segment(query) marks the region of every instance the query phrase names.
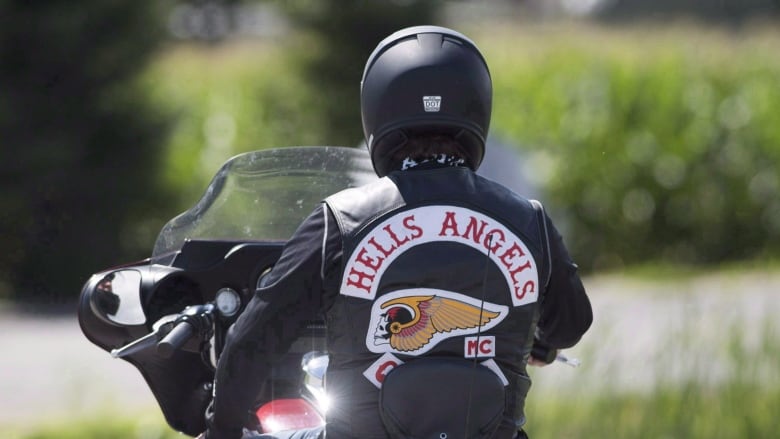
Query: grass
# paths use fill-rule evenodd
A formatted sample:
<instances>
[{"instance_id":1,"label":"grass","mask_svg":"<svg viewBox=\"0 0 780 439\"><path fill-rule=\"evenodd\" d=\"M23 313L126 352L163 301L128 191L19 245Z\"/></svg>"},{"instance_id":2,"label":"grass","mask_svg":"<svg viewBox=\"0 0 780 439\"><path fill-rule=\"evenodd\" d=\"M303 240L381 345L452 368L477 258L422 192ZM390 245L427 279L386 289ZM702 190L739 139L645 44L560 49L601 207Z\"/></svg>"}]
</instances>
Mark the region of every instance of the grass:
<instances>
[{"instance_id":1,"label":"grass","mask_svg":"<svg viewBox=\"0 0 780 439\"><path fill-rule=\"evenodd\" d=\"M108 409L92 416L77 418L47 419L40 420L35 426L0 426L0 437L7 439L169 439L185 437L169 428L162 420L162 415L153 413L130 414L114 409Z\"/></svg>"},{"instance_id":2,"label":"grass","mask_svg":"<svg viewBox=\"0 0 780 439\"><path fill-rule=\"evenodd\" d=\"M780 420L776 415L780 410L780 388L735 380L716 387L690 382L681 386L656 388L652 393L618 394L602 394L572 399L548 399L529 405L527 413L531 422L526 429L533 439L583 439L607 437L632 439L653 438L707 439L772 438L780 428ZM108 413L97 418L70 420L59 425L50 425L18 435L0 429L0 435L8 439L161 439L182 437L164 425L126 417L119 413Z\"/></svg>"},{"instance_id":3,"label":"grass","mask_svg":"<svg viewBox=\"0 0 780 439\"><path fill-rule=\"evenodd\" d=\"M488 34L465 31L483 44L494 71L496 86L495 127L521 142L529 132L552 144L585 143L599 145L619 135L625 138L614 147L621 152L636 136L612 126L616 115L627 114L620 96L636 94L638 102L670 104L643 90L676 90L668 81L683 83L692 78L711 79L713 97L723 81L752 99L768 95L741 86L775 84L780 58L771 56L780 36L768 28L748 33L728 33L698 28L679 27L619 29L558 28L526 25L523 30L491 27ZM717 335L708 334L702 341L691 335L682 339L671 333L666 341L670 355L644 358L656 379L642 390L603 385L627 367L604 353L610 346L589 346L582 367L569 375L576 378L554 387L534 387L527 408L531 438L669 438L692 439L773 438L780 432L780 367L780 333L771 313L758 337L737 325L723 325ZM280 64L274 49L250 45L196 50L178 47L165 53L152 65L147 77L150 93L177 117L165 159L168 164L165 180L187 194L185 187L203 188L191 178L208 179L223 158L244 150L285 143L310 144L321 142L318 122L306 111L308 105L298 78L288 75L289 65ZM72 419L42 419L35 426L0 426L0 437L11 439L103 439L162 439L182 437L165 426L159 414L130 414L114 408L93 415ZM618 270L625 283L643 285L650 281L676 285L670 296L712 273L713 267L699 268L653 262ZM741 278L736 293L757 283L749 273L777 272L780 267L776 258L765 262L735 263L716 268ZM679 144L676 126L667 127L664 113L639 106L633 112L647 118L638 125L657 129L657 136L670 145ZM590 100L605 98L603 84L615 86L614 115L591 112ZM711 351L711 339L718 339L718 354L712 363L700 361L677 362L674 355ZM760 143L776 134L774 122L743 131L730 128L729 136L766 134ZM754 111L753 116L776 117L777 100L770 100L763 111ZM589 156L597 170L610 165L595 154ZM573 123L570 137L556 137L567 131L559 129L565 120ZM686 372L683 379L668 379L669 369ZM753 81L729 80L742 71ZM723 104L713 100L711 113L717 116ZM760 218L769 225L777 223L769 213ZM630 80L648 72L645 83ZM662 96L671 99L678 95L670 91ZM753 137L739 137L749 146ZM609 180L602 185L621 186ZM187 193L190 200L199 194Z\"/></svg>"},{"instance_id":4,"label":"grass","mask_svg":"<svg viewBox=\"0 0 780 439\"><path fill-rule=\"evenodd\" d=\"M687 264L672 264L665 261L649 261L610 270L601 270L597 276L604 276L635 279L639 281L658 282L660 278L666 281L687 280L698 277L707 277L713 275L721 276L728 275L745 277L753 273L769 274L774 273L780 273L780 259L768 256L738 261L729 261L718 264L703 264L699 265Z\"/></svg>"},{"instance_id":5,"label":"grass","mask_svg":"<svg viewBox=\"0 0 780 439\"><path fill-rule=\"evenodd\" d=\"M660 319L659 311L672 314L664 320L670 327L664 332L659 329L660 342L643 344L641 321L648 316L634 315L637 324L614 328L603 320L611 317L606 309L601 309L600 328L587 335L581 350L584 365L570 374L568 370L534 370L531 374L548 381L539 381L540 386L532 390L527 409L529 435L534 439L556 438L579 439L603 437L632 439L653 438L707 439L774 438L780 430L780 376L780 327L770 307L762 315L751 316L746 307L726 305L715 306L710 302L690 304L683 300L676 303L689 309L684 311L661 308L644 308L650 319ZM639 359L611 353L614 342L630 344L633 337L640 346ZM696 292L713 292L716 303L724 293L697 287ZM691 277L686 283L697 284L701 278ZM652 282L644 281L644 288L647 292ZM724 281L735 273L727 272L722 277ZM635 334L624 334L626 330L637 330ZM740 275L750 279L746 272Z\"/></svg>"},{"instance_id":6,"label":"grass","mask_svg":"<svg viewBox=\"0 0 780 439\"><path fill-rule=\"evenodd\" d=\"M723 328L722 346L716 347L723 353L716 358L696 356L710 348L700 346L700 340L695 333L667 340L668 352L645 360L656 376L648 390L632 390L608 385L615 371L629 366L622 364L610 364L597 368L599 362L616 363L601 351L586 352L584 365L569 376L577 376L580 381L532 389L526 411L529 419L526 429L533 439L586 439L603 437L633 439L751 439L774 438L780 429L780 371L777 367L777 360L780 356L780 333L776 324L768 314L757 336L745 343L746 334L740 333L739 324ZM15 439L168 439L182 436L166 427L159 414L130 415L114 409L88 417L79 419L45 420L41 425L19 432L0 426L0 438ZM686 370L682 379L671 377L669 364L687 352L692 354L679 364ZM559 374L570 369L557 364L543 370ZM726 375L713 380L712 369L726 370ZM540 369L534 369L533 374L542 373Z\"/></svg>"},{"instance_id":7,"label":"grass","mask_svg":"<svg viewBox=\"0 0 780 439\"><path fill-rule=\"evenodd\" d=\"M598 272L658 259L685 264L706 264L778 254L780 246L780 174L772 164L780 160L780 129L775 117L780 110L779 57L771 56L780 39L776 26L752 24L740 31L682 23L621 26L597 26L574 23L515 23L462 29L479 43L490 65L494 88L491 134L522 149L523 159L517 172L533 183L567 241L568 248L585 272ZM173 117L170 137L163 153L161 183L180 197L172 201L180 212L197 200L216 169L225 159L240 152L273 146L332 144L332 116L324 108L320 84L306 81L296 51L315 49L294 39L283 43L240 42L200 47L178 44L161 53L144 73L143 84L154 103Z\"/></svg>"},{"instance_id":8,"label":"grass","mask_svg":"<svg viewBox=\"0 0 780 439\"><path fill-rule=\"evenodd\" d=\"M780 391L777 387L770 389L755 383L730 382L718 387L710 387L693 381L682 386L658 388L650 394L598 395L589 400L550 400L529 408L528 414L532 422L527 429L533 439L555 438L562 439L597 438L601 437L634 439L649 438L700 438L704 439L767 438L774 437L780 426L780 422L776 415L780 409Z\"/></svg>"}]
</instances>

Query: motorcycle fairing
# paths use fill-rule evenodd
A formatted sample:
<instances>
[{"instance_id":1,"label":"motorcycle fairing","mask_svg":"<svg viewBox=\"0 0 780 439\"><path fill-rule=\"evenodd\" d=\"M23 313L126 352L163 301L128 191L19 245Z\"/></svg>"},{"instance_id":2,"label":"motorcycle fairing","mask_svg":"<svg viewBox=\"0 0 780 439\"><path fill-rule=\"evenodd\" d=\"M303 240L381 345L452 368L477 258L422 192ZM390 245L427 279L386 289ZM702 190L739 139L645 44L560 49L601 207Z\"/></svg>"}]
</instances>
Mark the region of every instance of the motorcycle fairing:
<instances>
[{"instance_id":1,"label":"motorcycle fairing","mask_svg":"<svg viewBox=\"0 0 780 439\"><path fill-rule=\"evenodd\" d=\"M213 301L216 291L226 286L240 292L244 304L250 299L259 276L278 259L283 243L240 243L220 241L187 241L171 267L155 265L144 261L134 266L149 280L142 283L141 295L147 322L142 325L123 325L113 324L97 316L92 307L92 299L99 281L114 270L108 270L95 275L85 284L80 298L78 314L82 331L91 342L108 352L121 347L152 332L154 322L165 315L181 311L184 307ZM153 349L143 350L122 358L135 366L143 376L159 405L166 420L173 429L194 436L205 429L204 413L211 396L211 384L214 378L213 368L203 357L200 344L196 341L187 348L175 351L170 358L163 358ZM215 330L224 333L233 321L217 321ZM218 353L222 348L221 343L216 348ZM215 342L223 338L215 336ZM287 370L295 370L288 365ZM287 380L295 380L297 375Z\"/></svg>"},{"instance_id":2,"label":"motorcycle fairing","mask_svg":"<svg viewBox=\"0 0 780 439\"><path fill-rule=\"evenodd\" d=\"M244 307L253 293L259 277L276 262L283 246L301 222L321 200L333 193L349 187L355 187L376 179L368 154L364 149L337 147L290 147L256 151L239 155L227 161L219 170L202 197L195 206L168 222L158 236L150 259L97 273L91 277L82 289L78 309L79 323L87 339L109 353L152 332L155 322L167 315L182 312L184 307L212 302L218 289L228 287L240 293ZM209 340L194 340L169 358L163 358L153 349L141 350L122 358L135 366L146 380L170 426L186 434L196 435L205 429L204 412L210 398L214 371L203 351ZM146 318L144 324L122 324L100 315L95 308L95 293L101 280L115 271L128 268L141 272L140 299ZM324 324L316 322L305 331L306 339L295 343L290 353L272 372L273 386L266 386L257 400L296 394L299 389L301 354L312 349L324 350ZM214 350L218 357L227 330L237 316L229 318L216 317L214 327Z\"/></svg>"}]
</instances>

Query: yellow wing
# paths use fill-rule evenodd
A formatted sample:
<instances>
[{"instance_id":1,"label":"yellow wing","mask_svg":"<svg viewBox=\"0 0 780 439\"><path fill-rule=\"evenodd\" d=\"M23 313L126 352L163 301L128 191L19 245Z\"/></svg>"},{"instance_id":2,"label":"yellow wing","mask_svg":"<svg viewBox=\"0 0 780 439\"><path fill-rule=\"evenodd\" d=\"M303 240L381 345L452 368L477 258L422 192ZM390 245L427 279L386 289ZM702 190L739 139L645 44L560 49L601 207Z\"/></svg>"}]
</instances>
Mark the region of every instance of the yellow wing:
<instances>
[{"instance_id":1,"label":"yellow wing","mask_svg":"<svg viewBox=\"0 0 780 439\"><path fill-rule=\"evenodd\" d=\"M492 320L500 315L499 313L486 310L478 307L467 303L452 299L436 297L432 300L430 309L431 321L436 329L440 332L448 332L455 329L467 329L485 325Z\"/></svg>"},{"instance_id":2,"label":"yellow wing","mask_svg":"<svg viewBox=\"0 0 780 439\"><path fill-rule=\"evenodd\" d=\"M482 309L480 319L480 308L464 302L453 299L434 296L413 296L404 298L400 302L414 309L417 314L413 320L391 336L390 343L393 348L399 351L415 351L426 345L436 333L449 332L456 329L469 329L484 325L500 315L499 313Z\"/></svg>"}]
</instances>

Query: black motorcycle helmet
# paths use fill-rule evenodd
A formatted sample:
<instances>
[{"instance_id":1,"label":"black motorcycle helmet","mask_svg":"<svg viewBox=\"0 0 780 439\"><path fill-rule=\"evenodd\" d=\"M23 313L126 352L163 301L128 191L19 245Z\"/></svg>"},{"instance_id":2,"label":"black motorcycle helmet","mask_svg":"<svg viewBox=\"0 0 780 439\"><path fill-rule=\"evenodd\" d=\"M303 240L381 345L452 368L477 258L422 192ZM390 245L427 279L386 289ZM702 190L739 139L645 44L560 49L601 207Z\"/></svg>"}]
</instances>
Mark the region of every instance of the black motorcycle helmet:
<instances>
[{"instance_id":1,"label":"black motorcycle helmet","mask_svg":"<svg viewBox=\"0 0 780 439\"><path fill-rule=\"evenodd\" d=\"M361 105L362 121L367 145L376 173L381 177L390 172L394 163L390 160L405 144L409 137L418 133L451 135L464 147L467 164L476 171L483 158L492 109L492 82L486 61L474 43L467 37L450 29L436 26L414 26L394 33L380 42L367 61L361 83Z\"/></svg>"}]
</instances>

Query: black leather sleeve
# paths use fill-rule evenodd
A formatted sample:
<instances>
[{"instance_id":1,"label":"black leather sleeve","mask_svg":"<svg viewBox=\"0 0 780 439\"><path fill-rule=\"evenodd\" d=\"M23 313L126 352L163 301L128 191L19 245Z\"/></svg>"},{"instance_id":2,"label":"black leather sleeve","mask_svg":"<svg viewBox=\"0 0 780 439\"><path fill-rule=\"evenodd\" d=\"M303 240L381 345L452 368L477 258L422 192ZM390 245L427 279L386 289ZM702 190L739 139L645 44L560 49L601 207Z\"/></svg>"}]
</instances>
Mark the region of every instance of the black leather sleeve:
<instances>
[{"instance_id":1,"label":"black leather sleeve","mask_svg":"<svg viewBox=\"0 0 780 439\"><path fill-rule=\"evenodd\" d=\"M577 266L572 260L560 234L547 217L551 258L551 275L549 285L541 306L541 313L537 331L537 338L549 347L556 349L568 348L575 345L589 328L592 322L593 317L591 305L579 275Z\"/></svg>"},{"instance_id":2,"label":"black leather sleeve","mask_svg":"<svg viewBox=\"0 0 780 439\"><path fill-rule=\"evenodd\" d=\"M269 374L275 358L287 351L305 325L319 317L323 308L328 301L326 291L332 290L331 274L338 263L341 240L332 215L320 204L301 225L285 246L279 260L263 281L264 286L258 289L242 314L229 331L224 349L218 362L212 407L206 414L209 439L237 439L241 437L243 426L254 416L255 400Z\"/></svg>"}]
</instances>

